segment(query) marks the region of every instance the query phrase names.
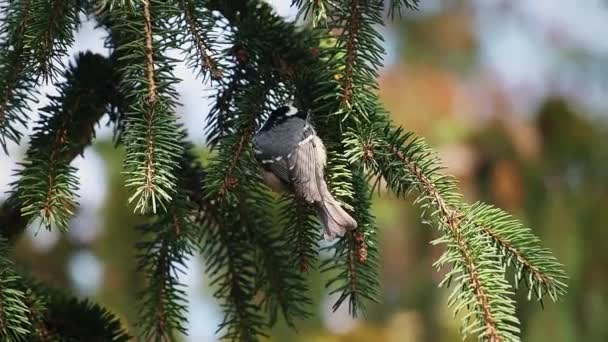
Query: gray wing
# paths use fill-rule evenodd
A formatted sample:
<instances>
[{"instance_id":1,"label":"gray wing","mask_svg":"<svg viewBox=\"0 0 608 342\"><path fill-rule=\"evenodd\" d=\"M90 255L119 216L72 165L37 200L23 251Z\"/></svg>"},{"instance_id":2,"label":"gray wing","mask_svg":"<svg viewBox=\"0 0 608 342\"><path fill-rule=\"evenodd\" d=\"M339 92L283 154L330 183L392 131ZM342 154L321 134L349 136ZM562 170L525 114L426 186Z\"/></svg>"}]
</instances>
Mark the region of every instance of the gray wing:
<instances>
[{"instance_id":1,"label":"gray wing","mask_svg":"<svg viewBox=\"0 0 608 342\"><path fill-rule=\"evenodd\" d=\"M269 171L273 173L283 182L287 185L291 184L288 168L287 162L283 159L279 160L273 160L272 163L263 163L264 168Z\"/></svg>"},{"instance_id":2,"label":"gray wing","mask_svg":"<svg viewBox=\"0 0 608 342\"><path fill-rule=\"evenodd\" d=\"M287 164L294 189L296 193L310 203L322 201L326 187L323 174L326 160L325 149L322 142L317 136L313 134L296 147L293 153L288 156Z\"/></svg>"}]
</instances>

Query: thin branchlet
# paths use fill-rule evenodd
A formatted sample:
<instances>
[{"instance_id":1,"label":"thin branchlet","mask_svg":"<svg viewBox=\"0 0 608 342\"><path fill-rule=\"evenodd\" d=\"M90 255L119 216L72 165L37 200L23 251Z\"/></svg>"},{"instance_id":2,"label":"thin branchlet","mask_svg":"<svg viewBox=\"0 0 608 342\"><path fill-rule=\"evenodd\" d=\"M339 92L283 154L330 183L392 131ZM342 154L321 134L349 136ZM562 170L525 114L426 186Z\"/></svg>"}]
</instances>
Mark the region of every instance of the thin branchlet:
<instances>
[{"instance_id":1,"label":"thin branchlet","mask_svg":"<svg viewBox=\"0 0 608 342\"><path fill-rule=\"evenodd\" d=\"M359 0L350 0L350 11L347 26L345 26L346 44L345 50L346 56L344 67L344 72L342 81L343 85L342 87L341 104L344 106L350 106L352 101L353 89L354 82L353 77L358 48L357 41L361 23L360 13L361 9L359 6Z\"/></svg>"},{"instance_id":2,"label":"thin branchlet","mask_svg":"<svg viewBox=\"0 0 608 342\"><path fill-rule=\"evenodd\" d=\"M156 102L157 100L157 86L155 76L154 55L152 24L151 5L149 0L143 0L143 7L144 31L145 65L147 84L147 100L146 121L147 125L146 150L147 148L145 171L146 169L145 186L145 192L152 193L155 191L154 186L155 169L154 164L155 153L154 132L153 128Z\"/></svg>"},{"instance_id":3,"label":"thin branchlet","mask_svg":"<svg viewBox=\"0 0 608 342\"><path fill-rule=\"evenodd\" d=\"M7 154L7 139L18 143L23 135L16 126L25 126L27 121L28 103L32 95L36 93L36 82L33 75L28 70L27 66L30 56L24 48L24 34L32 19L31 1L24 1L17 4L8 3L3 6L4 14L0 31L6 40L8 46L0 52L0 89L2 96L0 100L0 145Z\"/></svg>"},{"instance_id":4,"label":"thin branchlet","mask_svg":"<svg viewBox=\"0 0 608 342\"><path fill-rule=\"evenodd\" d=\"M175 183L176 161L183 147L178 144L179 132L174 111L177 105L177 94L173 86L178 80L173 74L173 66L165 55L170 44L171 30L165 29L165 22L170 19L165 15L167 8L170 4L152 0L146 0L134 11L123 8L117 9L112 15L110 26L112 32L122 37L130 37L131 41L118 47L118 53L122 56L121 65L121 80L123 96L130 102L126 115L126 132L123 138L131 143L126 144L125 170L127 187L133 191L129 199L130 203L135 203L135 210L141 213L156 212L160 207L164 212L176 191Z\"/></svg>"},{"instance_id":5,"label":"thin branchlet","mask_svg":"<svg viewBox=\"0 0 608 342\"><path fill-rule=\"evenodd\" d=\"M180 0L179 3L184 15L185 22L196 50L198 58L202 63L203 68L207 70L211 75L212 79L219 80L222 76L222 72L214 56L212 56L212 48L208 42L208 32L204 32L209 28L205 27L202 27L197 20L196 15L194 12L195 8L194 2L190 0Z\"/></svg>"}]
</instances>

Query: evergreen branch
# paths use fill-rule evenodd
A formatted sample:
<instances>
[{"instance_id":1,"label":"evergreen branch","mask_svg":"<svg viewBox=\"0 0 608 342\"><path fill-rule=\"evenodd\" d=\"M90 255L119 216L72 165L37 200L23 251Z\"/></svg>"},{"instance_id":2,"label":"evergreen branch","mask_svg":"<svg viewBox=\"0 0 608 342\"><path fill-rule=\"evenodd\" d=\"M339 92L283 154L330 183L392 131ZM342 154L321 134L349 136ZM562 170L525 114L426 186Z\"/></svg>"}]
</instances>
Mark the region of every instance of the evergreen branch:
<instances>
[{"instance_id":1,"label":"evergreen branch","mask_svg":"<svg viewBox=\"0 0 608 342\"><path fill-rule=\"evenodd\" d=\"M388 16L393 20L396 12L401 18L403 6L409 10L419 10L420 0L391 0L390 2L390 6L388 10Z\"/></svg>"},{"instance_id":2,"label":"evergreen branch","mask_svg":"<svg viewBox=\"0 0 608 342\"><path fill-rule=\"evenodd\" d=\"M253 85L249 88L245 86L242 93L235 94L235 129L220 138L214 148L219 150L218 155L211 161L204 185L205 198L215 204L207 208L215 213L222 225L210 227L204 230L202 249L207 261L209 273L213 283L218 283L218 288L214 295L223 301L224 318L217 330L223 332L221 338L244 341L257 341L263 334L264 323L259 311L259 306L254 303L254 298L257 291L256 280L257 261L255 253L256 249L252 232L248 229L250 224L244 216L250 217L248 205L256 205L249 200L241 182L247 182L252 171L246 171L245 164L250 141L255 127L257 114L261 111L265 96L266 89L259 85ZM241 79L246 73L232 75L245 85L250 83ZM265 216L256 216L258 220Z\"/></svg>"},{"instance_id":3,"label":"evergreen branch","mask_svg":"<svg viewBox=\"0 0 608 342\"><path fill-rule=\"evenodd\" d=\"M224 331L222 338L243 341L255 341L262 333L261 329L263 325L262 318L258 312L257 306L252 303L254 292L255 265L252 253L254 249L248 239L244 238L244 233L241 227L234 221L236 213L232 209L223 207L208 207L206 212L215 212L214 216L220 218L219 222L226 222L223 226L212 225L203 231L202 246L202 251L207 263L207 271L213 283L218 288L213 295L217 298L223 300L222 307L224 311L224 318L217 331Z\"/></svg>"},{"instance_id":4,"label":"evergreen branch","mask_svg":"<svg viewBox=\"0 0 608 342\"><path fill-rule=\"evenodd\" d=\"M365 312L364 300L377 302L378 289L379 285L378 278L378 272L375 219L370 212L370 203L367 183L360 172L356 172L353 178L354 197L358 200L352 204L358 226L356 230L347 232L339 241L327 248L333 251L333 256L329 259L324 261L321 270L325 272L337 272L327 283L326 287L330 289L330 294L339 293L339 297L333 306L333 311L337 310L347 299L349 312L352 316L356 317L360 314Z\"/></svg>"},{"instance_id":5,"label":"evergreen branch","mask_svg":"<svg viewBox=\"0 0 608 342\"><path fill-rule=\"evenodd\" d=\"M2 235L11 241L23 231L32 216L22 215L26 210L26 206L37 206L43 210L49 183L41 182L41 180L48 181L49 171L50 143L59 125L62 121L61 116L68 113L73 119L66 126L67 139L60 143L59 153L54 157L55 165L62 165L63 170L69 170L69 164L76 156L80 154L89 143L94 135L94 126L105 113L116 97L116 89L117 85L111 63L107 58L91 53L83 53L76 58L76 65L69 68L66 72L66 81L59 86L61 95L57 98L53 98L54 105L48 108L61 115L55 116L43 116L42 125L38 127L27 156L25 168L20 172L27 175L36 175L40 178L28 178L19 180L17 190L5 201L0 209L0 224ZM21 195L29 187L37 188L38 201L31 202L34 193L26 193L29 203L24 203L21 199ZM53 207L54 212L62 212L65 208ZM63 109L58 107L60 103L64 105ZM46 183L46 189L39 188ZM33 211L32 211L32 215L40 215Z\"/></svg>"},{"instance_id":6,"label":"evergreen branch","mask_svg":"<svg viewBox=\"0 0 608 342\"><path fill-rule=\"evenodd\" d=\"M146 235L154 234L154 238L138 243L137 247L140 251L138 271L145 272L148 284L142 294L139 326L141 330L140 338L147 341L177 341L174 334L176 330L186 335L186 328L187 298L183 289L184 285L179 282L178 275L185 272L184 268L187 257L193 254L193 231L188 220L188 213L182 208L173 207L156 222L141 227L141 231Z\"/></svg>"},{"instance_id":7,"label":"evergreen branch","mask_svg":"<svg viewBox=\"0 0 608 342\"><path fill-rule=\"evenodd\" d=\"M69 342L76 341L107 342L126 342L131 340L130 336L124 331L118 318L102 307L86 300L80 300L65 294L58 290L49 288L28 280L31 290L27 290L27 302L29 306L30 317L34 320L34 329L26 341L44 342L48 341Z\"/></svg>"},{"instance_id":8,"label":"evergreen branch","mask_svg":"<svg viewBox=\"0 0 608 342\"><path fill-rule=\"evenodd\" d=\"M39 342L53 342L53 340L58 340L58 336L54 336L53 332L49 330L45 323L45 319L44 315L46 309L44 301L29 288L25 290L24 303L29 311L29 315L28 319L32 326L30 335L30 339Z\"/></svg>"},{"instance_id":9,"label":"evergreen branch","mask_svg":"<svg viewBox=\"0 0 608 342\"><path fill-rule=\"evenodd\" d=\"M110 10L111 11L117 8L126 9L128 9L127 10L136 8L136 4L135 0L101 0L100 2L99 0L98 10L106 9L106 8Z\"/></svg>"},{"instance_id":10,"label":"evergreen branch","mask_svg":"<svg viewBox=\"0 0 608 342\"><path fill-rule=\"evenodd\" d=\"M272 215L269 209L272 208L272 200L259 176L255 177L241 177L240 181L242 185L237 195L240 224L245 227L247 236L253 243L256 249L256 290L261 290L263 296L260 304L263 309L270 314L270 326L274 325L280 312L288 325L294 327L294 318L307 318L309 314L305 307L312 303L306 294L308 289L300 272L292 266L289 260L292 250L291 246L286 246L286 241L281 239L273 228L272 223L269 219ZM247 162L250 167L255 167L256 163L251 155L247 155Z\"/></svg>"},{"instance_id":11,"label":"evergreen branch","mask_svg":"<svg viewBox=\"0 0 608 342\"><path fill-rule=\"evenodd\" d=\"M242 167L241 161L245 153L250 151L250 144L254 134L259 118L258 113L263 112L264 107L271 85L268 80L262 82L253 68L248 67L241 70L246 72L233 76L239 78L243 86L243 94L236 95L235 112L235 130L218 142L219 154L211 163L210 172L211 183L207 185L207 190L211 196L216 197L220 200L224 200L230 191L239 186L237 175ZM261 85L256 85L256 82L260 82ZM245 79L240 77L246 77L251 79Z\"/></svg>"},{"instance_id":12,"label":"evergreen branch","mask_svg":"<svg viewBox=\"0 0 608 342\"><path fill-rule=\"evenodd\" d=\"M452 268L439 286L448 285L454 280L458 282L448 300L448 305L453 308L455 316L460 310L465 309L469 312L464 315L462 333L465 337L468 333L477 334L480 340L491 341L519 341L519 321L515 315L514 301L510 298L513 294L509 285L504 278L504 272L499 259L492 248L488 248L489 239L478 231L476 225L463 223L460 218L452 218L447 224L453 236L444 236L434 241L433 244L443 243L447 245L447 249L434 265L439 269L448 263ZM471 211L465 213L463 217L476 216L475 207Z\"/></svg>"},{"instance_id":13,"label":"evergreen branch","mask_svg":"<svg viewBox=\"0 0 608 342\"><path fill-rule=\"evenodd\" d=\"M516 326L518 322L514 315L515 311L512 302L508 284L502 284L499 279L504 280L502 269L496 260L492 250L488 251L484 243L474 244L479 241L476 232L463 232L467 227L462 225L462 219L467 216L457 209L456 199L460 196L451 193L451 189L455 187L449 179L441 177L434 176L435 168L433 159L428 158L429 154L428 148L419 140L413 140L410 144L411 148L406 147L402 149L394 145L389 147L394 157L401 162L416 180L415 184L423 195L419 200L428 202L423 207L429 205L434 207L439 217L440 224L448 228L451 236L447 243L455 243L461 257L455 257L449 249L444 258L439 260L438 264L449 262L459 264L455 269L460 268L465 270L468 280L461 281L461 285L474 293L475 311L479 310L483 320L477 324L485 326L485 330L478 335L491 341L518 340L515 335L511 336L511 331L518 333ZM464 294L455 298L452 305L456 305L456 309L466 304L471 304ZM444 183L437 186L437 181Z\"/></svg>"},{"instance_id":14,"label":"evergreen branch","mask_svg":"<svg viewBox=\"0 0 608 342\"><path fill-rule=\"evenodd\" d=\"M285 195L282 200L280 212L280 225L284 227L281 238L284 242L284 248L294 250L288 257L289 264L301 272L309 272L316 262L318 251L318 244L319 236L317 215L312 208L301 200L292 195Z\"/></svg>"},{"instance_id":15,"label":"evergreen branch","mask_svg":"<svg viewBox=\"0 0 608 342\"><path fill-rule=\"evenodd\" d=\"M515 269L515 286L523 281L529 290L528 299L535 295L538 300L542 299L546 293L554 302L565 294L567 286L565 282L567 278L562 266L555 258L548 249L540 247L540 239L534 235L530 229L514 219L509 215L501 210L485 204L477 204L483 213L473 223L479 227L485 234L489 236L500 254L504 256L503 263L506 267L511 266Z\"/></svg>"},{"instance_id":16,"label":"evergreen branch","mask_svg":"<svg viewBox=\"0 0 608 342\"><path fill-rule=\"evenodd\" d=\"M200 74L204 77L208 72L213 80L219 80L222 76L222 71L216 58L217 53L213 47L213 38L210 33L213 30L215 21L212 17L211 12L199 6L196 6L195 2L191 0L179 0L179 6L182 11L182 20L180 22L184 23L177 32L188 32L190 35L184 35L183 40L190 40L190 47L194 46L196 54L186 49L187 54L187 58L192 69L198 69Z\"/></svg>"},{"instance_id":17,"label":"evergreen branch","mask_svg":"<svg viewBox=\"0 0 608 342\"><path fill-rule=\"evenodd\" d=\"M312 303L310 298L307 295L308 287L305 282L304 278L298 270L292 267L292 265L289 261L291 254L291 246L286 246L285 241L278 238L268 231L257 231L254 237L259 255L259 270L257 276L259 280L259 284L264 294L261 304L265 311L270 313L270 327L275 324L280 313L287 324L291 327L295 327L294 318L304 319L311 316L307 308Z\"/></svg>"},{"instance_id":18,"label":"evergreen branch","mask_svg":"<svg viewBox=\"0 0 608 342\"><path fill-rule=\"evenodd\" d=\"M141 329L140 338L149 341L176 341L175 330L187 335L186 327L187 299L184 289L184 285L180 283L178 277L180 273L184 274L187 259L193 255L195 249L198 245L200 234L196 225L194 211L206 209L196 206L190 200L197 191L197 187L190 188L192 182L200 187L199 180L191 178L201 176L198 172L199 166L191 152L192 148L188 143L180 160L180 168L178 174L178 189L175 198L167 212L161 213L155 222L145 225L140 228L143 234L153 236L138 244L139 253L138 269L146 274L148 284L141 297L140 321L139 325ZM209 213L205 212L201 217L201 224L210 219ZM183 132L181 142L185 141L185 132Z\"/></svg>"},{"instance_id":19,"label":"evergreen branch","mask_svg":"<svg viewBox=\"0 0 608 342\"><path fill-rule=\"evenodd\" d=\"M211 129L216 138L213 148L220 151L211 164L206 190L209 198L219 198L221 205L231 209L230 221L241 228L241 241L247 239L254 254L253 259L256 277L254 292L261 290L263 296L260 304L270 315L270 325L275 322L280 311L288 324L292 325L294 318L308 317L308 312L303 306L310 302L305 293L307 288L300 273L289 262L290 250L273 229L268 218L272 216L268 209L273 205L259 175L252 174L251 170L259 169L251 153L251 138L263 119L259 114L269 112L273 107L286 102L286 90L276 86L282 81L289 82L289 73L281 68L281 62L276 60L276 49L267 43L269 34L279 31L286 25L272 14L267 5L250 3L238 20L238 30L234 31L233 46L229 51L233 60L228 79L220 91L213 113L227 116L211 118ZM237 324L228 321L222 327L226 329L229 337L241 336ZM226 310L227 317L231 317L231 310ZM245 287L244 292L253 290ZM258 337L261 331L254 333Z\"/></svg>"},{"instance_id":20,"label":"evergreen branch","mask_svg":"<svg viewBox=\"0 0 608 342\"><path fill-rule=\"evenodd\" d=\"M238 293L246 298L246 303L251 303L253 311L259 307L251 302L257 290L262 290L263 296L261 306L270 313L270 324L274 323L280 311L288 324L292 324L295 317L305 317L309 314L302 306L310 302L305 295L306 287L300 274L289 262L289 251L272 230L270 209L272 202L259 176L250 171L259 168L252 155L250 142L259 118L257 114L266 111L266 94L273 83L267 80L250 87L244 87L242 93L238 95L235 101L239 115L237 119L239 128L218 142L219 153L211 163L206 189L208 198L220 198L219 204L227 214L224 220L225 225L234 225L234 237L228 236L221 241L222 244L230 244L227 249L234 248L235 240L242 244L246 241L250 252L255 252L243 260L243 267L253 267L253 275L256 279L254 288L244 287ZM222 326L229 338L248 336L236 323L247 317L234 316L233 311L237 310L236 306L245 304L228 297L225 322ZM247 333L253 338L262 334L260 325L257 331ZM208 242L211 246L219 242ZM241 288L243 283L237 283Z\"/></svg>"},{"instance_id":21,"label":"evergreen branch","mask_svg":"<svg viewBox=\"0 0 608 342\"><path fill-rule=\"evenodd\" d=\"M32 1L32 19L30 23L27 27L24 36L24 47L31 50L32 67L37 75L41 76L44 82L55 81L57 75L62 69L62 57L66 55L68 47L72 45L74 41L74 33L79 23L79 17L80 9L78 0L50 0L48 1Z\"/></svg>"},{"instance_id":22,"label":"evergreen branch","mask_svg":"<svg viewBox=\"0 0 608 342\"><path fill-rule=\"evenodd\" d=\"M41 109L41 117L35 130L24 162L20 164L22 168L18 173L17 192L21 205L22 214L30 219L40 219L42 224L49 230L53 225L65 231L77 205L75 198L78 180L75 174L76 169L70 165L71 160L68 156L71 152L88 143L93 134L95 121L89 118L93 116L98 119L107 110L113 84L111 63L104 57L88 53L78 55L76 66L72 65L64 73L65 81L58 85L59 96L49 97L51 101L50 105ZM89 132L84 143L80 140L83 131Z\"/></svg>"},{"instance_id":23,"label":"evergreen branch","mask_svg":"<svg viewBox=\"0 0 608 342\"><path fill-rule=\"evenodd\" d=\"M441 284L449 285L452 279L457 279L458 285L450 298L449 304L457 312L466 305L473 311L465 317L463 333L476 333L482 338L493 341L517 341L518 325L509 284L505 281L503 268L499 258L490 244L491 240L474 224L470 220L483 214L477 207L464 208L461 197L456 191L456 187L452 178L438 174L439 166L429 147L421 139L413 138L411 133L403 134L401 129L392 130L387 126L383 132L366 132L370 134L384 137L384 141L363 139L364 143L357 147L352 145L353 140L347 140L351 150L356 150L357 158L363 161L373 174L384 177L389 188L398 195L404 196L416 188L420 194L415 203L419 204L423 210L423 216L437 225L444 235L434 243L447 243L447 250L435 265L452 264L452 269ZM373 141L378 145L369 145ZM473 318L473 324L468 323Z\"/></svg>"},{"instance_id":24,"label":"evergreen branch","mask_svg":"<svg viewBox=\"0 0 608 342\"><path fill-rule=\"evenodd\" d=\"M31 1L3 1L0 9L4 14L0 24L0 34L3 40L0 52L0 145L7 154L7 139L19 144L22 134L16 126L26 126L29 109L28 103L35 101L37 83L29 67L29 56L24 46L24 32L31 22L32 18Z\"/></svg>"},{"instance_id":25,"label":"evergreen branch","mask_svg":"<svg viewBox=\"0 0 608 342\"><path fill-rule=\"evenodd\" d=\"M331 19L326 35L326 40L333 44L323 52L325 62L323 74L325 78L325 83L333 82L335 89L331 94L340 94L335 98L339 104L338 113L342 115L342 120L346 120L351 117L356 121L368 121L370 116L374 114L370 110L369 99L374 97L374 92L378 87L376 80L378 76L377 70L381 63L384 50L381 45L382 37L375 29L375 25L382 25L382 3L377 1L343 0L332 6L329 15ZM325 103L328 95L324 94Z\"/></svg>"},{"instance_id":26,"label":"evergreen branch","mask_svg":"<svg viewBox=\"0 0 608 342\"><path fill-rule=\"evenodd\" d=\"M475 204L483 209L478 211L478 216L472 218L475 225L491 239L492 244L496 246L496 253L505 256L502 260L504 268L511 266L515 268L515 286L523 280L529 289L528 299L534 294L539 301L546 294L555 301L567 291L565 281L567 277L561 264L551 255L550 251L541 247L539 239L526 227L501 210L485 204ZM350 161L363 160L372 168L379 169L386 167L381 161L373 159L377 154L374 147L385 143L371 137L374 135L368 132L362 134L368 139L358 140L348 140L347 145L360 144L360 154ZM452 210L455 217L463 217L463 212L469 208L457 195L453 200ZM404 140L412 140L407 148L421 148L418 152L422 155L424 151L430 157L431 153L427 146L422 147L421 141L416 141L410 132L403 137ZM451 179L444 177L438 177L438 185L447 193L455 194L457 190ZM397 193L407 193L412 189L411 184L415 184L416 180L408 179L409 183L393 185L402 187L397 189ZM427 167L433 172L438 171L437 161L427 162L425 166L424 161L425 157L421 157L421 166ZM419 174L419 180L423 181L428 189L430 180ZM392 152L399 160L403 155L393 148ZM415 171L410 164L410 172Z\"/></svg>"},{"instance_id":27,"label":"evergreen branch","mask_svg":"<svg viewBox=\"0 0 608 342\"><path fill-rule=\"evenodd\" d=\"M302 16L305 19L312 15L312 21L313 27L317 27L319 23L326 23L328 17L329 7L336 5L330 0L292 0L292 6L295 6L299 8L298 17Z\"/></svg>"},{"instance_id":28,"label":"evergreen branch","mask_svg":"<svg viewBox=\"0 0 608 342\"><path fill-rule=\"evenodd\" d=\"M491 293L489 304L495 315L491 318L497 321L493 324L500 327L498 332L508 337L509 331L516 329L516 325L512 315L509 313L511 309L508 301L509 288L500 279L505 276L501 269L496 267L496 256L488 252L490 249L479 249L476 247L487 246L492 241L488 239L485 243L475 245L465 238L462 241L469 243L468 250L475 253L468 259L476 262L489 263L488 268L482 272L480 270L476 276L479 284L484 284ZM346 151L350 161L355 163L362 161L370 168L375 168L379 174L389 169L397 174L400 172L401 177L398 182L394 182L393 186L397 193L405 194L415 190L416 186L410 186L416 179L411 175L403 174L403 162L390 161L396 158L389 150L384 151L390 158L383 157L382 163L376 159L379 152L373 148L376 146L386 145L385 139L382 134L359 136L359 132L352 135L368 145L356 147L358 155L355 159L352 154L352 148L349 152L348 140L352 137L347 135L343 140L347 145ZM317 62L312 62L316 66L314 69L321 72L313 72L318 78L313 77L310 81L313 85L309 88L299 83L298 88L311 89L316 92L315 109L312 111L319 116L328 118L328 123L332 121L330 116L325 114L336 113L336 107L330 96L335 93L328 79L326 70L340 70L340 63L334 62L340 59L340 49L322 49L319 54L319 60L322 60L327 66L325 67ZM361 78L355 83L365 85L353 93L353 97L360 94L360 99L353 102L359 105L354 107L359 114L363 113L363 117L371 118L367 113L376 113L378 110L377 106L378 100L374 95L366 90L372 90L377 86L375 82L375 70L366 69L365 72L360 74ZM470 211L464 211L469 207L463 207L460 197L455 191L455 187L450 178L442 177L439 176L433 180L435 186L439 186L442 190L442 195L444 199L452 201L456 204L453 209L465 213ZM370 53L361 58L362 63L354 70L360 70L368 66L379 65L378 57L381 51L375 45L373 49L364 49L363 52L370 51ZM335 136L336 126L330 124L322 126L319 130L321 135L325 138L327 136ZM433 161L424 161L429 155L422 156L418 162L423 165L425 171L437 171ZM376 39L372 30L366 30L367 36L359 39L367 44ZM288 63L284 68L289 69L300 70L298 63L287 59L282 59ZM373 115L373 121L385 122L386 118L381 112ZM296 47L291 51L298 52L303 56L306 56L307 48ZM366 126L357 124L360 121L355 118L355 122L349 126L356 127L360 130L360 126ZM487 277L488 272L499 280L498 284L492 283L495 278ZM467 294L473 294L473 300L477 300L475 293L470 287ZM462 254L458 248L456 248L457 256L462 259ZM504 308L495 308L496 303L507 306ZM467 270L466 267L461 267L462 274L466 274ZM306 67L300 66L303 71L312 64L307 64ZM475 233L470 235L479 238L479 234ZM334 132L324 134L326 130ZM483 310L479 311L482 319ZM479 232L479 228L478 230L470 229L468 230ZM333 30L336 27L330 27L329 30ZM336 146L332 140L331 146ZM465 222L460 224L465 227ZM366 125L370 128L374 125ZM327 174L332 175L331 170ZM440 226L445 224L438 222ZM340 47L339 42L335 45ZM235 11L228 11L229 14ZM427 205L425 208L432 208ZM448 232L449 228L444 227ZM488 262L484 260L490 258ZM459 244L454 243L455 247ZM429 150L424 153L430 153ZM370 27L365 25L362 27Z\"/></svg>"},{"instance_id":29,"label":"evergreen branch","mask_svg":"<svg viewBox=\"0 0 608 342\"><path fill-rule=\"evenodd\" d=\"M357 53L356 41L357 41L361 23L362 20L359 5L359 0L350 0L350 6L349 17L346 18L347 22L345 26L347 31L341 34L346 38L344 70L342 78L342 84L341 105L349 107L352 100L353 90L353 71Z\"/></svg>"},{"instance_id":30,"label":"evergreen branch","mask_svg":"<svg viewBox=\"0 0 608 342\"><path fill-rule=\"evenodd\" d=\"M126 186L134 191L128 201L135 202L135 210L141 213L156 212L158 206L164 208L174 194L176 181L174 173L176 162L182 148L178 144L178 131L174 111L177 95L172 85L177 81L173 74L173 68L163 53L168 47L168 39L162 39L164 35L170 34L170 31L162 30L161 22L168 19L162 16L172 5L161 2L145 0L138 11L132 12L124 9L115 11L116 19L113 29L128 37L136 37L131 42L121 45L118 51L123 57L124 64L121 69L123 94L130 103L127 115L127 130L125 139L131 143L126 144L125 171L127 177ZM158 41L154 40L155 35L159 37Z\"/></svg>"},{"instance_id":31,"label":"evergreen branch","mask_svg":"<svg viewBox=\"0 0 608 342\"><path fill-rule=\"evenodd\" d=\"M13 264L9 257L9 247L5 240L0 237L0 336L3 341L11 342L16 341L25 341L25 337L29 334L31 327L29 320L29 311L25 303L25 293L18 288L22 280L13 270Z\"/></svg>"},{"instance_id":32,"label":"evergreen branch","mask_svg":"<svg viewBox=\"0 0 608 342\"><path fill-rule=\"evenodd\" d=\"M242 86L240 77L233 76L239 74L242 69L238 63L225 69L226 73L232 76L224 77L218 81L217 91L214 104L210 110L206 121L206 140L211 149L214 149L220 140L229 132L234 129L235 117L235 106L234 102L236 93L240 93Z\"/></svg>"}]
</instances>

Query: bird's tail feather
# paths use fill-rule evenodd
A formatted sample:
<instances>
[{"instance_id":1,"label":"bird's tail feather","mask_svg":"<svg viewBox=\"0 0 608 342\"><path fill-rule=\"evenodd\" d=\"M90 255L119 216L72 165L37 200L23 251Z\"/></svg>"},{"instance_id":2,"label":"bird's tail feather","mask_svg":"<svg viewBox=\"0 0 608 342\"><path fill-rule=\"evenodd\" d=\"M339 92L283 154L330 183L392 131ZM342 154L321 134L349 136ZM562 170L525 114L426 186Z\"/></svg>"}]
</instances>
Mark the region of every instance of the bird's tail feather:
<instances>
[{"instance_id":1,"label":"bird's tail feather","mask_svg":"<svg viewBox=\"0 0 608 342\"><path fill-rule=\"evenodd\" d=\"M357 223L341 206L330 194L329 197L325 197L322 201L317 204L317 210L322 223L324 227L324 238L327 240L331 240L338 236L342 236L346 231L356 229Z\"/></svg>"}]
</instances>

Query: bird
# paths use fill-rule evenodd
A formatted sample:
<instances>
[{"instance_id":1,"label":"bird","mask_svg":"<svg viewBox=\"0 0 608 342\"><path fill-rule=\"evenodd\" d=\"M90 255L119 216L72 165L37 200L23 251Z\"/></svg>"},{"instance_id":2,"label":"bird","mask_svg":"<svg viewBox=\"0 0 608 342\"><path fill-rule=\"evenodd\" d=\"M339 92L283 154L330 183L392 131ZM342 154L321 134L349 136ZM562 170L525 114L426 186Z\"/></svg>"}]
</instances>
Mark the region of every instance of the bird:
<instances>
[{"instance_id":1,"label":"bird","mask_svg":"<svg viewBox=\"0 0 608 342\"><path fill-rule=\"evenodd\" d=\"M302 199L315 207L324 228L323 235L326 240L332 240L338 236L342 236L346 231L357 229L357 222L343 209L341 204L332 195L325 180L325 170L327 159L325 147L309 120L309 113L288 104L274 109L255 135L253 139L253 147L255 159L261 164L262 172L265 183L275 192L291 192L298 198Z\"/></svg>"}]
</instances>

